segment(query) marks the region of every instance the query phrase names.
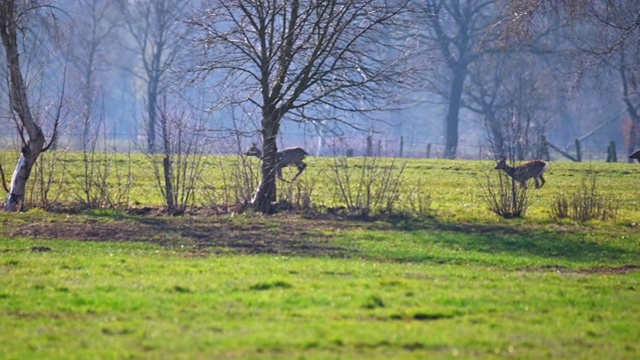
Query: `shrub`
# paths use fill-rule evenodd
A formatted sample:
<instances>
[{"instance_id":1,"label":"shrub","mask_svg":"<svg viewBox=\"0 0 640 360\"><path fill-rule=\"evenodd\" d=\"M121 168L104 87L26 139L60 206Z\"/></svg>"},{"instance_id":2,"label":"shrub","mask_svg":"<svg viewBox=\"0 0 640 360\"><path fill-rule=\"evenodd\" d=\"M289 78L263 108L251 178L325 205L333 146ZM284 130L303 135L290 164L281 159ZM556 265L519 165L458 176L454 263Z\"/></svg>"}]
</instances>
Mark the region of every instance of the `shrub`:
<instances>
[{"instance_id":1,"label":"shrub","mask_svg":"<svg viewBox=\"0 0 640 360\"><path fill-rule=\"evenodd\" d=\"M481 185L482 197L490 211L504 218L514 218L521 217L525 214L529 204L528 198L527 189L520 186L510 177L501 171L497 173L498 177L497 182L492 179L492 170L486 174L486 182L479 184Z\"/></svg>"},{"instance_id":2,"label":"shrub","mask_svg":"<svg viewBox=\"0 0 640 360\"><path fill-rule=\"evenodd\" d=\"M431 194L423 189L427 186L419 180L415 185L410 187L407 193L402 198L402 202L405 206L407 212L413 215L420 217L430 216L433 214L431 206L432 202Z\"/></svg>"},{"instance_id":3,"label":"shrub","mask_svg":"<svg viewBox=\"0 0 640 360\"><path fill-rule=\"evenodd\" d=\"M616 219L619 211L619 202L598 192L597 187L597 173L591 170L583 176L581 181L581 185L569 192L563 190L555 196L552 202L551 210L551 215L555 220L564 219L570 219L576 221L585 222L591 220L599 220L603 221Z\"/></svg>"},{"instance_id":4,"label":"shrub","mask_svg":"<svg viewBox=\"0 0 640 360\"><path fill-rule=\"evenodd\" d=\"M407 162L397 165L395 159L387 161L379 157L365 157L359 158L336 157L329 177L335 187L335 196L342 202L349 213L353 215L366 217L383 213L390 214L397 210L397 203L400 197L400 192L403 182L403 173Z\"/></svg>"}]
</instances>

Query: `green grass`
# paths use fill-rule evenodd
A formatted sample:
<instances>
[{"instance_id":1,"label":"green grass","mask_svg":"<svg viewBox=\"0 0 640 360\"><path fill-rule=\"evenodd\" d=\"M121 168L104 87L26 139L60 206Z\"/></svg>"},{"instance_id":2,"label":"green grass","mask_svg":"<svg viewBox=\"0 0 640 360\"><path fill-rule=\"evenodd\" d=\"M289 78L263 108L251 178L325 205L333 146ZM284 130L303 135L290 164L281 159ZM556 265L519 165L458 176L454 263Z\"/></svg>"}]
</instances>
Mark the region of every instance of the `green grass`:
<instances>
[{"instance_id":1,"label":"green grass","mask_svg":"<svg viewBox=\"0 0 640 360\"><path fill-rule=\"evenodd\" d=\"M0 337L2 358L165 358L274 357L278 358L375 357L491 357L634 358L640 350L636 342L640 307L637 300L640 274L597 274L528 268L506 269L485 259L484 264L469 264L462 255L459 264L439 264L414 258L362 259L344 259L265 256L213 256L201 258L187 257L185 251L142 244L86 243L69 241L45 242L20 239L1 241ZM36 245L52 247L51 252L34 252L29 249Z\"/></svg>"},{"instance_id":2,"label":"green grass","mask_svg":"<svg viewBox=\"0 0 640 360\"><path fill-rule=\"evenodd\" d=\"M507 269L552 268L585 269L616 266L637 265L640 258L640 236L636 233L630 232L609 238L611 233L597 230L577 231L569 235L558 232L539 229L528 229L523 231L495 228L486 229L476 226L467 226L453 227L445 225L443 230L389 231L365 231L349 233L343 236L344 240L338 243L366 252L369 257L414 262L435 262L443 264L471 265L476 266L496 266ZM484 231L479 234L473 231Z\"/></svg>"},{"instance_id":3,"label":"green grass","mask_svg":"<svg viewBox=\"0 0 640 360\"><path fill-rule=\"evenodd\" d=\"M401 203L409 195L422 192L430 197L432 210L438 218L456 221L497 221L496 217L488 211L481 188L486 182L487 176L498 176L494 161L480 161L429 159L377 159L377 164L403 169L402 175L398 171L391 177L400 179ZM571 190L581 185L584 175L591 171L598 175L598 191L615 200L621 206L617 222L623 224L640 221L640 186L638 182L640 167L637 163L575 163L563 161L552 161L545 175L547 182L543 188L531 191L531 204L525 216L529 222L550 222L550 210L554 196L564 190ZM122 155L111 155L109 169L112 195L123 191L122 186L117 187L118 171L121 183L126 183L124 178L130 171L131 183L128 204L134 206L162 206L163 202L152 167L146 157L140 154ZM294 184L279 183L280 194L300 191L307 192L314 206L334 207L345 205L341 198L340 190L332 180L335 163L334 158L309 156L306 160L308 167ZM248 159L250 168L242 168L239 156L210 156L205 159L202 174L195 193L195 205L206 205L212 188L220 194L226 192L232 199L236 186L233 182L234 171L259 171L259 163L255 158ZM84 167L78 153L45 153L41 162L48 170L52 165L54 169L48 197L49 201L68 202L76 201L83 195L79 185ZM30 182L30 191L26 199L41 199L42 187L48 184L48 177L42 177L36 168ZM348 165L357 170L363 162L363 158L348 158ZM297 170L292 168L285 168L285 178L291 178ZM354 186L360 182L356 170L351 181ZM254 190L257 184L251 184L249 189ZM13 164L4 164L6 168L12 168Z\"/></svg>"},{"instance_id":4,"label":"green grass","mask_svg":"<svg viewBox=\"0 0 640 360\"><path fill-rule=\"evenodd\" d=\"M416 358L543 358L634 359L640 357L638 339L640 324L640 188L636 185L640 170L637 164L577 164L552 161L544 188L532 192L532 206L523 219L502 220L487 211L479 189L481 180L492 172L492 162L436 160L406 160L402 194L415 192L419 183L430 194L433 214L427 218L390 217L377 222L301 214L161 217L141 217L114 210L96 210L77 214L49 213L36 209L19 214L0 213L0 359L170 358ZM598 190L619 201L621 213L615 221L554 222L549 215L550 199L563 188L578 186L587 171L598 171ZM314 203L336 207L335 187L326 181L332 159L311 157L298 185L312 189ZM130 199L141 206L160 204L147 164L136 157L135 182ZM207 179L218 187L220 167L212 159L206 170Z\"/></svg>"}]
</instances>

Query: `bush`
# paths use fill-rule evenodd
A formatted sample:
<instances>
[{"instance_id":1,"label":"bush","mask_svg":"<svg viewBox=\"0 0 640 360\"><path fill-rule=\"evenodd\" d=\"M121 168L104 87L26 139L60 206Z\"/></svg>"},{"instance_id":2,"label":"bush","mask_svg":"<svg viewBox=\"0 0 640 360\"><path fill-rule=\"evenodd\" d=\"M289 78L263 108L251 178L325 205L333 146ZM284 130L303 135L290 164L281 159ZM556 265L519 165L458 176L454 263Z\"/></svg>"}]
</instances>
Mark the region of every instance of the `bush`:
<instances>
[{"instance_id":1,"label":"bush","mask_svg":"<svg viewBox=\"0 0 640 360\"><path fill-rule=\"evenodd\" d=\"M527 189L519 186L517 182L503 172L499 170L497 182L492 179L493 169L486 174L486 182L479 184L481 185L482 197L490 211L504 218L515 218L524 216L529 205Z\"/></svg>"},{"instance_id":2,"label":"bush","mask_svg":"<svg viewBox=\"0 0 640 360\"><path fill-rule=\"evenodd\" d=\"M388 161L378 157L366 157L359 158L336 157L329 176L335 188L335 195L345 206L350 215L367 217L380 214L392 214L397 208L397 204L401 194L400 190L403 184L403 173L407 162L397 165L394 159Z\"/></svg>"},{"instance_id":3,"label":"bush","mask_svg":"<svg viewBox=\"0 0 640 360\"><path fill-rule=\"evenodd\" d=\"M579 187L570 192L563 190L555 196L552 203L551 210L551 215L555 220L564 219L570 219L576 221L585 222L591 220L599 220L603 221L616 219L619 211L619 203L613 199L602 194L597 191L597 173L593 171L589 171L583 178Z\"/></svg>"}]
</instances>

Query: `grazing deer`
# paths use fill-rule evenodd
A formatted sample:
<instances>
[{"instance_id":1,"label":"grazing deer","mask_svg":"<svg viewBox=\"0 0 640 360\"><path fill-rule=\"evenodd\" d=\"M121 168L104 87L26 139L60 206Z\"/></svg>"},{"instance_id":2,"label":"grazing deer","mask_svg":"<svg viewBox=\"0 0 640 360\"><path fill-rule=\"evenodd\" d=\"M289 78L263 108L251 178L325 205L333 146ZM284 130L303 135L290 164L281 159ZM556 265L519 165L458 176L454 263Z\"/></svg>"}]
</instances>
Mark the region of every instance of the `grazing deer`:
<instances>
[{"instance_id":1,"label":"grazing deer","mask_svg":"<svg viewBox=\"0 0 640 360\"><path fill-rule=\"evenodd\" d=\"M276 153L276 163L275 168L279 179L286 182L289 182L282 177L282 167L293 166L298 167L298 172L291 181L294 181L305 169L308 165L302 161L308 154L305 150L299 147L292 147L281 150ZM253 156L257 157L261 160L263 160L262 152L258 146L254 143L247 151L244 155L249 156Z\"/></svg>"},{"instance_id":2,"label":"grazing deer","mask_svg":"<svg viewBox=\"0 0 640 360\"><path fill-rule=\"evenodd\" d=\"M638 149L628 156L628 158L633 159L637 159L640 163L640 149Z\"/></svg>"},{"instance_id":3,"label":"grazing deer","mask_svg":"<svg viewBox=\"0 0 640 360\"><path fill-rule=\"evenodd\" d=\"M536 190L540 188L545 184L545 180L543 177L543 173L547 168L548 164L543 161L537 160L530 161L515 167L508 166L506 157L504 157L497 163L497 165L494 169L503 170L514 180L520 183L522 188L526 188L526 183L529 179L534 178ZM537 182L539 178L541 183Z\"/></svg>"}]
</instances>

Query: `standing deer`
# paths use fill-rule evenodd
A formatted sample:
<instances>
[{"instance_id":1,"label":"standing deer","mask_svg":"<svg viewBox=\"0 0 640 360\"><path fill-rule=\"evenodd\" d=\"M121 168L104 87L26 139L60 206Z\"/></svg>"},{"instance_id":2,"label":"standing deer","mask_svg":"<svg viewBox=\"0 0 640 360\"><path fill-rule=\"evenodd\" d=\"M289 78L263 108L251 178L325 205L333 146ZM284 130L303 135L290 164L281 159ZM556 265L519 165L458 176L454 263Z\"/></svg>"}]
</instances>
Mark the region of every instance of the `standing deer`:
<instances>
[{"instance_id":1,"label":"standing deer","mask_svg":"<svg viewBox=\"0 0 640 360\"><path fill-rule=\"evenodd\" d=\"M514 180L520 183L522 188L526 188L526 183L529 179L534 178L536 190L540 188L545 184L545 180L543 177L543 172L547 169L548 165L546 162L539 160L530 161L515 167L508 166L506 157L504 157L497 163L497 165L494 169L503 170ZM541 183L537 182L539 178Z\"/></svg>"},{"instance_id":2,"label":"standing deer","mask_svg":"<svg viewBox=\"0 0 640 360\"><path fill-rule=\"evenodd\" d=\"M289 148L286 148L276 153L276 163L275 168L278 178L283 181L289 182L282 177L282 167L293 166L298 167L298 172L290 182L294 181L305 169L308 165L302 161L308 154L305 150L299 147L293 147ZM261 160L263 160L262 152L258 146L254 142L244 155L249 156L253 156L257 157Z\"/></svg>"},{"instance_id":3,"label":"standing deer","mask_svg":"<svg viewBox=\"0 0 640 360\"><path fill-rule=\"evenodd\" d=\"M628 158L633 159L637 159L640 163L640 149L638 149L628 156Z\"/></svg>"}]
</instances>

